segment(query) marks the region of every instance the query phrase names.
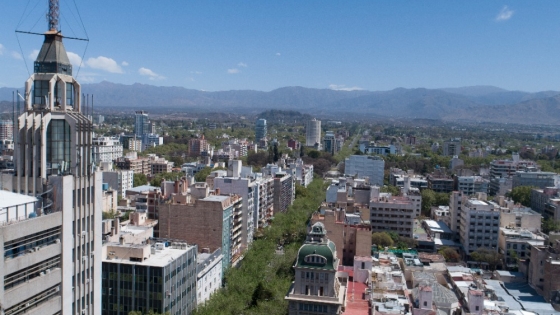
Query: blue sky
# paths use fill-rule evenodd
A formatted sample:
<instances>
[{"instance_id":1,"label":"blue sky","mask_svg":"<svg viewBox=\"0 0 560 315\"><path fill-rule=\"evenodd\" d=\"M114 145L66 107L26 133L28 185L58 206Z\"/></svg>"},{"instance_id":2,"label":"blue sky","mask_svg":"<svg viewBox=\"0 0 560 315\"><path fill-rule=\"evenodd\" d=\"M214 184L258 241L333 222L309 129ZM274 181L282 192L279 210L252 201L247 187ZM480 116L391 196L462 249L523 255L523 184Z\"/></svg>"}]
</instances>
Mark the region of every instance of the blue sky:
<instances>
[{"instance_id":1,"label":"blue sky","mask_svg":"<svg viewBox=\"0 0 560 315\"><path fill-rule=\"evenodd\" d=\"M492 85L508 89L529 91L560 90L560 1L350 1L300 1L185 1L75 0L90 40L78 78L83 83L106 81L127 84L139 83L168 86L177 86L210 91L248 89L267 91L286 86L301 86L313 88L386 90L399 87L412 88L420 87L433 88L478 85ZM24 59L31 72L33 51L40 48L42 37L30 35L19 35L21 51L14 30L45 32L47 0L3 1L0 22L0 87L21 87L28 76ZM61 0L62 30L65 36L85 37L72 0ZM86 42L65 40L65 44L74 62L78 65L86 47Z\"/></svg>"}]
</instances>

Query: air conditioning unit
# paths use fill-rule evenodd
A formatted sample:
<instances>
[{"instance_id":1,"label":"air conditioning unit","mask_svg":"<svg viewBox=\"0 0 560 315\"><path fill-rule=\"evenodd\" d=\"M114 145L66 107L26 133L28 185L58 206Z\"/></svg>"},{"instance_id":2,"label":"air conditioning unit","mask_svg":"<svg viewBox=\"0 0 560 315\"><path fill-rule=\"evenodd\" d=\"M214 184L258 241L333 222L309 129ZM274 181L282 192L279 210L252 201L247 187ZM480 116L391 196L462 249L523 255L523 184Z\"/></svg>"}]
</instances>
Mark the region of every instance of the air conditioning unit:
<instances>
[{"instance_id":1,"label":"air conditioning unit","mask_svg":"<svg viewBox=\"0 0 560 315\"><path fill-rule=\"evenodd\" d=\"M86 279L85 284L86 282L86 284L90 282L90 279Z\"/></svg>"},{"instance_id":2,"label":"air conditioning unit","mask_svg":"<svg viewBox=\"0 0 560 315\"><path fill-rule=\"evenodd\" d=\"M50 269L46 269L45 272L47 274L49 274L51 272Z\"/></svg>"},{"instance_id":3,"label":"air conditioning unit","mask_svg":"<svg viewBox=\"0 0 560 315\"><path fill-rule=\"evenodd\" d=\"M55 243L58 244L60 243L60 239L56 238L58 239L55 239Z\"/></svg>"}]
</instances>

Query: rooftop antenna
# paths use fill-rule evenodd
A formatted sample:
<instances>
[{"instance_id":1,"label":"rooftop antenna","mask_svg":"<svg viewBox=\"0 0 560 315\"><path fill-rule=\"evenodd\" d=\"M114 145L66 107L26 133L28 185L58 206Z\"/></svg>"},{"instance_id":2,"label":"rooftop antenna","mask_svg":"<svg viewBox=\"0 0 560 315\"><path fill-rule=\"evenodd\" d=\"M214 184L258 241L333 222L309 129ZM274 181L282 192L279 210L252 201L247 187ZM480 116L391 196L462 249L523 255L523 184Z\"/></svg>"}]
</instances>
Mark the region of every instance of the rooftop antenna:
<instances>
[{"instance_id":1,"label":"rooftop antenna","mask_svg":"<svg viewBox=\"0 0 560 315\"><path fill-rule=\"evenodd\" d=\"M48 26L50 31L59 31L59 0L49 0L49 10L47 14Z\"/></svg>"}]
</instances>

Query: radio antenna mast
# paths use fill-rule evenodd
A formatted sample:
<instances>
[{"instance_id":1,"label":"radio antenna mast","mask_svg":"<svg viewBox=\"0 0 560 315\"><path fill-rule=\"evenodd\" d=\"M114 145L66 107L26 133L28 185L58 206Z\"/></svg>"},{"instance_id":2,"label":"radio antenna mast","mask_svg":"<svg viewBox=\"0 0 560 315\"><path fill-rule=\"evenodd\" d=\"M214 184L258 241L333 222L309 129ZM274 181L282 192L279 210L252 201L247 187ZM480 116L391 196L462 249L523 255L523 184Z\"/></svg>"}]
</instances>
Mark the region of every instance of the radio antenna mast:
<instances>
[{"instance_id":1,"label":"radio antenna mast","mask_svg":"<svg viewBox=\"0 0 560 315\"><path fill-rule=\"evenodd\" d=\"M49 10L47 14L48 26L49 30L52 31L58 31L59 23L59 0L48 0L49 2Z\"/></svg>"}]
</instances>

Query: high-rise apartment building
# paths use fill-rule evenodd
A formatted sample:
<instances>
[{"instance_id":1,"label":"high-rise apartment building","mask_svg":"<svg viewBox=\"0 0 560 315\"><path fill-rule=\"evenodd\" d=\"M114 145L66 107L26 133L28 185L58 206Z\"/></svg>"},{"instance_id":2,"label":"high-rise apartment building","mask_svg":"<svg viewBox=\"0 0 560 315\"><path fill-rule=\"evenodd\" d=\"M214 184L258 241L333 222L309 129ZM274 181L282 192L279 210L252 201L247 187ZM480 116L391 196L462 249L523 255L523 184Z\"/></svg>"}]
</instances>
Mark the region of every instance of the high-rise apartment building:
<instances>
[{"instance_id":1,"label":"high-rise apartment building","mask_svg":"<svg viewBox=\"0 0 560 315\"><path fill-rule=\"evenodd\" d=\"M57 1L51 1L49 9L49 29L44 36L44 41L34 64L34 72L25 83L25 102L24 113L17 119L14 174L2 174L2 189L38 199L39 208L29 213L16 210L12 214L19 219L1 227L4 236L0 242L5 252L12 251L12 258L0 273L4 281L11 280L12 288L0 290L0 301L2 314L70 314L101 315L101 309L101 207L101 174L94 172L92 145L92 123L81 111L81 86L72 76L72 66L67 55L58 26ZM32 274L45 275L32 282L25 280Z\"/></svg>"},{"instance_id":2,"label":"high-rise apartment building","mask_svg":"<svg viewBox=\"0 0 560 315\"><path fill-rule=\"evenodd\" d=\"M111 162L123 156L123 146L120 142L119 138L115 137L100 137L92 139L93 151L93 160L95 164L99 164L101 162Z\"/></svg>"},{"instance_id":3,"label":"high-rise apartment building","mask_svg":"<svg viewBox=\"0 0 560 315\"><path fill-rule=\"evenodd\" d=\"M13 138L13 128L14 126L12 121L8 120L3 120L1 121L0 122L0 140L12 140Z\"/></svg>"},{"instance_id":4,"label":"high-rise apartment building","mask_svg":"<svg viewBox=\"0 0 560 315\"><path fill-rule=\"evenodd\" d=\"M143 135L147 133L152 133L152 130L150 130L150 122L148 117L148 113L146 111L140 110L142 111L136 111L135 114L135 123L134 132L136 136L142 138Z\"/></svg>"},{"instance_id":5,"label":"high-rise apartment building","mask_svg":"<svg viewBox=\"0 0 560 315\"><path fill-rule=\"evenodd\" d=\"M306 123L306 146L315 146L316 144L321 145L321 121L314 118Z\"/></svg>"},{"instance_id":6,"label":"high-rise apartment building","mask_svg":"<svg viewBox=\"0 0 560 315\"><path fill-rule=\"evenodd\" d=\"M256 142L257 142L267 137L267 123L266 119L259 119L256 121L255 130L255 138Z\"/></svg>"}]
</instances>

